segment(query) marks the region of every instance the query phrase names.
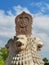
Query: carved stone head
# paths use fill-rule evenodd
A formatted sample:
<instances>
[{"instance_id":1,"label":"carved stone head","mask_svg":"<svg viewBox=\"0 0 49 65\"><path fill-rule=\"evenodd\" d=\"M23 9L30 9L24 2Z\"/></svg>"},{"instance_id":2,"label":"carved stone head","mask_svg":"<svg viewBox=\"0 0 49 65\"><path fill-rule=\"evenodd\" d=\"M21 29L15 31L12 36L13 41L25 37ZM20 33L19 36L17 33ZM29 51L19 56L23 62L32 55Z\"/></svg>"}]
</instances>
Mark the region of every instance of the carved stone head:
<instances>
[{"instance_id":1,"label":"carved stone head","mask_svg":"<svg viewBox=\"0 0 49 65\"><path fill-rule=\"evenodd\" d=\"M15 27L16 31L16 35L29 35L30 37L32 30L32 16L24 12L23 12L15 18L16 29Z\"/></svg>"},{"instance_id":2,"label":"carved stone head","mask_svg":"<svg viewBox=\"0 0 49 65\"><path fill-rule=\"evenodd\" d=\"M33 43L33 45L37 51L40 51L43 46L43 42L37 37L34 37L33 40L34 45Z\"/></svg>"},{"instance_id":3,"label":"carved stone head","mask_svg":"<svg viewBox=\"0 0 49 65\"><path fill-rule=\"evenodd\" d=\"M25 50L27 45L27 37L24 35L20 35L16 36L17 41L16 39L14 43L15 47L16 52L17 50L20 51Z\"/></svg>"}]
</instances>

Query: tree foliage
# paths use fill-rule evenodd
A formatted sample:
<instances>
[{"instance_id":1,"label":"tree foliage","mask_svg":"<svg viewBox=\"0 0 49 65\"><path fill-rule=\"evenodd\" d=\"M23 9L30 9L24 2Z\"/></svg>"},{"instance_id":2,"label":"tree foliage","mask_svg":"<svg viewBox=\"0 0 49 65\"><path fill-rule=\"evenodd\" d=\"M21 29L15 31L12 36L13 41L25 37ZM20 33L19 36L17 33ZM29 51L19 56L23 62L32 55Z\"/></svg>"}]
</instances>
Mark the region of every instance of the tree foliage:
<instances>
[{"instance_id":1,"label":"tree foliage","mask_svg":"<svg viewBox=\"0 0 49 65\"><path fill-rule=\"evenodd\" d=\"M49 65L49 60L46 58L43 59L43 60L45 63L45 65Z\"/></svg>"},{"instance_id":2,"label":"tree foliage","mask_svg":"<svg viewBox=\"0 0 49 65\"><path fill-rule=\"evenodd\" d=\"M47 60L49 59L45 58L42 60L46 63L49 61Z\"/></svg>"},{"instance_id":3,"label":"tree foliage","mask_svg":"<svg viewBox=\"0 0 49 65\"><path fill-rule=\"evenodd\" d=\"M0 49L0 65L4 65L4 63L8 55L7 49L4 47Z\"/></svg>"}]
</instances>

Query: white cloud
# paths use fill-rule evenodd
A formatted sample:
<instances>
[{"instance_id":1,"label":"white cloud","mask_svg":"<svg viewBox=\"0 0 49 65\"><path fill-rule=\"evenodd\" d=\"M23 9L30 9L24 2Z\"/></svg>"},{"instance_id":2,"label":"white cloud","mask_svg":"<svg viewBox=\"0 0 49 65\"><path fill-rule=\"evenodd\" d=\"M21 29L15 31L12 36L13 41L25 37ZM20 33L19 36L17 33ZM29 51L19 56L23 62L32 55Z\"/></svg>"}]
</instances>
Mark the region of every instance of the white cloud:
<instances>
[{"instance_id":1,"label":"white cloud","mask_svg":"<svg viewBox=\"0 0 49 65\"><path fill-rule=\"evenodd\" d=\"M0 47L1 47L4 45L1 39L0 41Z\"/></svg>"},{"instance_id":2,"label":"white cloud","mask_svg":"<svg viewBox=\"0 0 49 65\"><path fill-rule=\"evenodd\" d=\"M32 7L37 7L36 11L38 15L39 12L41 16L41 14L46 14L47 12L48 10L49 12L49 4L45 2L41 1L42 2L35 2L37 3L33 2L30 4ZM38 10L38 11L37 12L37 10Z\"/></svg>"},{"instance_id":3,"label":"white cloud","mask_svg":"<svg viewBox=\"0 0 49 65\"><path fill-rule=\"evenodd\" d=\"M12 11L10 10L8 11L7 12L9 16L13 16Z\"/></svg>"},{"instance_id":4,"label":"white cloud","mask_svg":"<svg viewBox=\"0 0 49 65\"><path fill-rule=\"evenodd\" d=\"M47 4L45 4L47 9L49 10L49 4L45 3Z\"/></svg>"},{"instance_id":5,"label":"white cloud","mask_svg":"<svg viewBox=\"0 0 49 65\"><path fill-rule=\"evenodd\" d=\"M13 8L16 12L17 15L23 12L24 11L31 14L29 11L26 7L21 7L19 4L18 6L14 6Z\"/></svg>"},{"instance_id":6,"label":"white cloud","mask_svg":"<svg viewBox=\"0 0 49 65\"><path fill-rule=\"evenodd\" d=\"M1 39L0 42L1 43L2 43Z\"/></svg>"},{"instance_id":7,"label":"white cloud","mask_svg":"<svg viewBox=\"0 0 49 65\"><path fill-rule=\"evenodd\" d=\"M12 32L9 31L1 31L0 34L0 36L7 37L11 37L15 35L13 30L13 32L11 31Z\"/></svg>"},{"instance_id":8,"label":"white cloud","mask_svg":"<svg viewBox=\"0 0 49 65\"><path fill-rule=\"evenodd\" d=\"M6 15L5 12L6 11L0 10L0 35L2 35L3 37L3 35L8 37L9 36L12 35L13 37L12 33L14 32L14 29L15 25L14 27L15 23L14 25L15 20L14 22L15 16L10 15ZM9 34L10 35L8 35L8 34Z\"/></svg>"},{"instance_id":9,"label":"white cloud","mask_svg":"<svg viewBox=\"0 0 49 65\"><path fill-rule=\"evenodd\" d=\"M41 16L37 17L38 16L34 17L33 22L34 20L34 28L36 26L37 27L47 31L49 30L49 17L47 16Z\"/></svg>"}]
</instances>

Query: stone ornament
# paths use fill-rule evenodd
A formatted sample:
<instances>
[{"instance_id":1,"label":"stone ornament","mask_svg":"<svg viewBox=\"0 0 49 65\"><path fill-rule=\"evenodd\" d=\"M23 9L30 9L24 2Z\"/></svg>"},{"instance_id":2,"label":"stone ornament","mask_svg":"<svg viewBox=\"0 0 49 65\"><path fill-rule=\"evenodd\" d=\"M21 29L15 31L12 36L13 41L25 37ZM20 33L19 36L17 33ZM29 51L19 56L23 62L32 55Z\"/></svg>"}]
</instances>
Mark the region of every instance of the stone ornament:
<instances>
[{"instance_id":1,"label":"stone ornament","mask_svg":"<svg viewBox=\"0 0 49 65\"><path fill-rule=\"evenodd\" d=\"M16 28L16 35L23 35L21 34L26 35L31 35L32 29L32 16L24 12L22 13L15 18Z\"/></svg>"},{"instance_id":2,"label":"stone ornament","mask_svg":"<svg viewBox=\"0 0 49 65\"><path fill-rule=\"evenodd\" d=\"M16 36L14 36L14 38L12 38L7 42L6 47L8 52L9 52L9 54L5 62L5 65L44 65L44 63L40 56L38 55L38 52L41 50L42 47L43 47L43 44L42 41L38 37L31 37L31 32L32 30L30 30L33 27L31 26L32 25L32 17L26 13L24 12L22 13L16 17L15 23L16 23ZM26 28L28 29L26 32ZM28 28L30 26L30 28ZM21 30L22 27L22 30ZM24 28L25 28L25 31ZM21 18L21 17L23 17ZM25 28L25 27L27 27ZM20 18L20 19L19 19ZM20 30L21 30L21 31ZM30 32L29 31L30 31Z\"/></svg>"}]
</instances>

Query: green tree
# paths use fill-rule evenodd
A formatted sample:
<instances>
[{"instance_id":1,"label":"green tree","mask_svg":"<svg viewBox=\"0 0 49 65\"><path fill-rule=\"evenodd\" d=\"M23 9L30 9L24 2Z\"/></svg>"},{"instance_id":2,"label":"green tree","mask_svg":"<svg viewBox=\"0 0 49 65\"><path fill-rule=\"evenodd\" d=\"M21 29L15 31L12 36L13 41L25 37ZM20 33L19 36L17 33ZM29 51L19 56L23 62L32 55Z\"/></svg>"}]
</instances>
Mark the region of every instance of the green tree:
<instances>
[{"instance_id":1,"label":"green tree","mask_svg":"<svg viewBox=\"0 0 49 65\"><path fill-rule=\"evenodd\" d=\"M0 59L0 65L4 65L4 60L2 59Z\"/></svg>"},{"instance_id":2,"label":"green tree","mask_svg":"<svg viewBox=\"0 0 49 65\"><path fill-rule=\"evenodd\" d=\"M49 65L49 60L46 58L45 58L42 60L46 63L43 65Z\"/></svg>"},{"instance_id":3,"label":"green tree","mask_svg":"<svg viewBox=\"0 0 49 65\"><path fill-rule=\"evenodd\" d=\"M46 63L49 61L47 60L49 59L45 58L42 60Z\"/></svg>"},{"instance_id":4,"label":"green tree","mask_svg":"<svg viewBox=\"0 0 49 65\"><path fill-rule=\"evenodd\" d=\"M4 63L8 55L7 49L4 47L0 49L0 65L4 65Z\"/></svg>"}]
</instances>

